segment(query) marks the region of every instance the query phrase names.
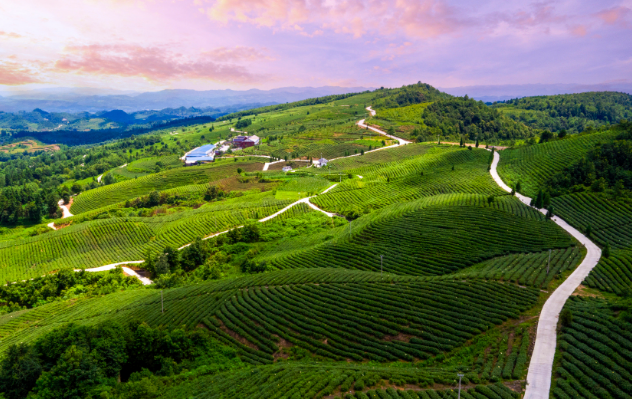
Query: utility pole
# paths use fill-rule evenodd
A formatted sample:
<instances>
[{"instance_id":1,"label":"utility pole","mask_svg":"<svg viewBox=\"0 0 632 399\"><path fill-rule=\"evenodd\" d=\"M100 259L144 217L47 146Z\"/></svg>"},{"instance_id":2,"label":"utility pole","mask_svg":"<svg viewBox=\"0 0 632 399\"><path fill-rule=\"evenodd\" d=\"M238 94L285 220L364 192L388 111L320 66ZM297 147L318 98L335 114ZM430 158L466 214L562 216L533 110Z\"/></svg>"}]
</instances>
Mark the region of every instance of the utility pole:
<instances>
[{"instance_id":1,"label":"utility pole","mask_svg":"<svg viewBox=\"0 0 632 399\"><path fill-rule=\"evenodd\" d=\"M458 399L460 399L461 387L461 380L464 375L465 374L458 373L457 375L459 378L459 384L458 395Z\"/></svg>"},{"instance_id":2,"label":"utility pole","mask_svg":"<svg viewBox=\"0 0 632 399\"><path fill-rule=\"evenodd\" d=\"M383 255L380 255L381 261L381 275L382 277L383 269Z\"/></svg>"},{"instance_id":3,"label":"utility pole","mask_svg":"<svg viewBox=\"0 0 632 399\"><path fill-rule=\"evenodd\" d=\"M164 307L163 294L163 290L161 290L161 313L164 313Z\"/></svg>"},{"instance_id":4,"label":"utility pole","mask_svg":"<svg viewBox=\"0 0 632 399\"><path fill-rule=\"evenodd\" d=\"M549 249L548 261L547 266L547 276L549 273L550 263L551 253L551 249Z\"/></svg>"}]
</instances>

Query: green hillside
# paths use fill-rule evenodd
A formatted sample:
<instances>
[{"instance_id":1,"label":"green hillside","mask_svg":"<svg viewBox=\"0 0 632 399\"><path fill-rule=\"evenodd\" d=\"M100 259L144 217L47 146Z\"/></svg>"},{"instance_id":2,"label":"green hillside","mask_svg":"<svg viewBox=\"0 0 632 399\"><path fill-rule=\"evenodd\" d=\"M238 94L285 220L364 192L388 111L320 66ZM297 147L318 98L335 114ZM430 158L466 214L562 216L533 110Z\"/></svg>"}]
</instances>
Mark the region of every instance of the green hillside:
<instances>
[{"instance_id":1,"label":"green hillside","mask_svg":"<svg viewBox=\"0 0 632 399\"><path fill-rule=\"evenodd\" d=\"M536 129L545 130L556 132L564 130L570 133L581 132L589 128L594 128L605 125L615 124L624 119L628 120L632 119L632 96L626 93L608 92L589 92L585 93L528 97L510 100L503 103L495 103L492 107L514 120Z\"/></svg>"},{"instance_id":2,"label":"green hillside","mask_svg":"<svg viewBox=\"0 0 632 399\"><path fill-rule=\"evenodd\" d=\"M602 249L602 258L566 304L560 321L551 395L557 399L570 397L627 398L631 393L628 366L632 244L628 123L606 125L574 135L546 136L542 128L511 117L507 110L520 104L488 106L474 100L449 96L424 83L399 88L332 96L242 111L211 122L165 129L97 145L60 148L56 153L0 155L0 279L8 283L0 292L0 397L15 399L71 396L84 398L223 398L434 399L457 398L460 377L462 399L518 398L525 393L530 360L538 335L539 314L553 293L592 253L556 222L559 217L579 230ZM184 167L179 157L202 144L229 140L244 132L261 137L260 144L246 149L231 148L211 164ZM504 182L548 210L548 216L501 188L492 176L499 155L498 173ZM412 142L404 145L382 133L356 125L359 119ZM73 271L135 261L104 273ZM74 216L64 217L56 202L67 203ZM599 98L587 96L584 109L591 110ZM311 163L322 156L329 161L320 169ZM619 101L619 94L601 96L606 101ZM504 144L497 153L484 148ZM480 146L454 145L462 141Z\"/></svg>"}]
</instances>

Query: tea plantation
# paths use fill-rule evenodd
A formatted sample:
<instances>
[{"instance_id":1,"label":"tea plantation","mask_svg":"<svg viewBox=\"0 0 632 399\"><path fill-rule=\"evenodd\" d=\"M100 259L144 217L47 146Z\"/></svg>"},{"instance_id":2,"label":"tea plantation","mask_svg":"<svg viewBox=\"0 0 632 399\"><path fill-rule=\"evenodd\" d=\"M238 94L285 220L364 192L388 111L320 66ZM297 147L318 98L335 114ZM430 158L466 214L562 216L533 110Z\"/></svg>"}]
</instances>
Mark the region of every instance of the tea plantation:
<instances>
[{"instance_id":1,"label":"tea plantation","mask_svg":"<svg viewBox=\"0 0 632 399\"><path fill-rule=\"evenodd\" d=\"M568 136L549 135L471 99L451 97L422 82L408 86L280 104L219 116L217 120L76 149L61 149L57 158L31 159L37 166L28 177L7 169L0 199L0 280L7 284L0 286L0 398L65 397L52 392L73 392L74 397L137 399L170 398L507 399L539 394L556 398L628 398L632 396L632 301L632 183L627 155L629 122L622 121ZM232 148L213 163L184 167L180 157L197 146L229 140L245 131L261 138L260 144L244 149ZM555 347L550 390L529 383L532 358L547 336ZM355 123L361 119L412 142L405 145ZM84 284L73 270L88 268L112 274ZM540 318L540 313L559 303L562 313L551 318ZM482 140L478 148L436 143L443 142ZM122 273L142 278L143 283L121 285ZM29 181L47 170L58 180ZM329 160L325 167L317 168L311 162L323 156ZM69 204L71 216L64 217L57 202ZM496 152L483 148L487 142L507 148ZM46 391L51 384L73 387ZM497 173L510 190L502 189Z\"/></svg>"}]
</instances>

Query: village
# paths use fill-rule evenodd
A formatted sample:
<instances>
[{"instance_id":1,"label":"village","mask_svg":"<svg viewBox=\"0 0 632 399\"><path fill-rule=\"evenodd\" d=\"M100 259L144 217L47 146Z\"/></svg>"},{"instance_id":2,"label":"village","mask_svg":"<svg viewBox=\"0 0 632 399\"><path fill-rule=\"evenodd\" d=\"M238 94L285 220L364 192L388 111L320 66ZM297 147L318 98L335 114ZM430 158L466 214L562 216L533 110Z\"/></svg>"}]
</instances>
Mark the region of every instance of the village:
<instances>
[{"instance_id":1,"label":"village","mask_svg":"<svg viewBox=\"0 0 632 399\"><path fill-rule=\"evenodd\" d=\"M193 149L185 154L180 158L184 163L185 166L191 166L214 162L216 158L220 157L226 154L232 154L232 152L259 145L261 140L258 136L254 135L247 136L247 132L237 131L232 127L230 132L244 133L226 140L221 140L215 144L207 144ZM322 157L320 159L311 161L309 166L320 167L327 166L328 160ZM292 166L286 164L282 169L283 172L288 172L292 170ZM274 162L287 162L287 159Z\"/></svg>"}]
</instances>

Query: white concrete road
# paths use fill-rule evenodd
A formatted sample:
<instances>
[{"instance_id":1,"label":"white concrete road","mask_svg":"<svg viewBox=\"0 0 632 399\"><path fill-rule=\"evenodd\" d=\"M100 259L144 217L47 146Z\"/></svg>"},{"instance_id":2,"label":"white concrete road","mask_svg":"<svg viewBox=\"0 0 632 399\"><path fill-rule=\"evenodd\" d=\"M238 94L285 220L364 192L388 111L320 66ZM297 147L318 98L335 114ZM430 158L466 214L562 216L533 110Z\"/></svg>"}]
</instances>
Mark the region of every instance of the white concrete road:
<instances>
[{"instance_id":1,"label":"white concrete road","mask_svg":"<svg viewBox=\"0 0 632 399\"><path fill-rule=\"evenodd\" d=\"M66 218L74 216L69 210L68 205L64 205L63 200L59 200L58 204L62 210L63 213L62 218Z\"/></svg>"},{"instance_id":2,"label":"white concrete road","mask_svg":"<svg viewBox=\"0 0 632 399\"><path fill-rule=\"evenodd\" d=\"M553 293L546 301L540 314L539 319L534 350L531 359L528 371L525 399L548 399L551 385L553 363L556 349L557 327L560 313L567 300L597 264L601 256L601 249L586 237L559 217L555 216L551 219L586 247L587 255L575 270ZM490 170L493 180L504 190L511 193L511 188L504 183L496 171L500 158L498 152L494 152L494 157ZM531 198L515 193L518 198L528 206L531 202ZM546 209L539 209L541 213L546 213Z\"/></svg>"}]
</instances>

